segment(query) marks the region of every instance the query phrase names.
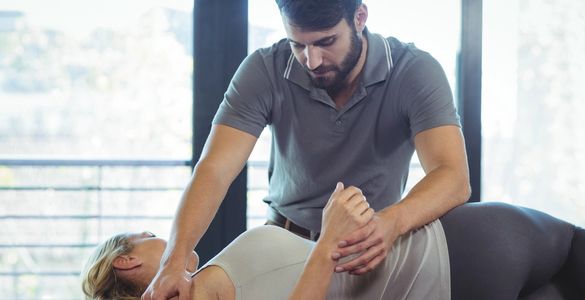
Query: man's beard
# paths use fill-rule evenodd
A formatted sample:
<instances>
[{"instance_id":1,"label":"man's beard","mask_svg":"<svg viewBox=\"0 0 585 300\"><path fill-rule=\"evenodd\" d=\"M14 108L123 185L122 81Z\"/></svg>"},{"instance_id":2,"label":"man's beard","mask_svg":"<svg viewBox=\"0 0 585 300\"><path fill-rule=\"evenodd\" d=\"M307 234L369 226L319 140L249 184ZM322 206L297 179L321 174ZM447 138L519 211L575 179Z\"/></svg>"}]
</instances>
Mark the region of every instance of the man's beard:
<instances>
[{"instance_id":1,"label":"man's beard","mask_svg":"<svg viewBox=\"0 0 585 300\"><path fill-rule=\"evenodd\" d=\"M350 50L339 66L337 65L321 66L311 71L307 70L311 74L310 78L314 86L327 90L330 93L334 93L340 90L344 86L346 78L356 65L360 57L362 49L362 41L353 27L350 43ZM333 76L322 76L314 77L313 73L323 74L332 70Z\"/></svg>"}]
</instances>

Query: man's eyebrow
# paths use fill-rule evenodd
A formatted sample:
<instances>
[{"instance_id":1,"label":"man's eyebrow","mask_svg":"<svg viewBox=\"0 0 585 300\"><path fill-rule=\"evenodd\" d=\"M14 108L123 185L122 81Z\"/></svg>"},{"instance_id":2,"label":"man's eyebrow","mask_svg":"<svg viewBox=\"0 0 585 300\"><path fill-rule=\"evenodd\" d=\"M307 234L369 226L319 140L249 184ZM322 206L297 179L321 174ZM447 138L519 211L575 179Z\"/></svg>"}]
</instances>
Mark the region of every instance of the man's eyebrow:
<instances>
[{"instance_id":1,"label":"man's eyebrow","mask_svg":"<svg viewBox=\"0 0 585 300\"><path fill-rule=\"evenodd\" d=\"M311 43L314 44L319 44L324 42L332 38L334 38L338 35L334 34L333 34L328 36L327 36L313 42ZM288 38L286 39L291 43L297 44L299 45L303 45L302 43L292 40L294 39Z\"/></svg>"},{"instance_id":2,"label":"man's eyebrow","mask_svg":"<svg viewBox=\"0 0 585 300\"><path fill-rule=\"evenodd\" d=\"M300 43L289 38L287 38L288 42L291 43L300 44Z\"/></svg>"}]
</instances>

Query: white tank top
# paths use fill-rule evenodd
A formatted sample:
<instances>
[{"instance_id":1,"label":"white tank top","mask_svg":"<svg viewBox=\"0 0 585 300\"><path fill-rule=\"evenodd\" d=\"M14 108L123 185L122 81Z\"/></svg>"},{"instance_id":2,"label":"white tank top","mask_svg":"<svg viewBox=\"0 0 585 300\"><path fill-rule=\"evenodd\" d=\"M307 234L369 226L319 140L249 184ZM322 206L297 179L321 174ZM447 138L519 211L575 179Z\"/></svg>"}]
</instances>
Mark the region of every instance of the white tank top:
<instances>
[{"instance_id":1,"label":"white tank top","mask_svg":"<svg viewBox=\"0 0 585 300\"><path fill-rule=\"evenodd\" d=\"M334 273L326 299L362 299L366 300L385 299L395 299L424 300L428 299L445 300L450 299L450 273L448 251L442 224L438 220L401 237L396 241L386 259L374 270L364 275L357 276L346 273ZM279 227L273 226L261 226L243 233L199 270L211 265L220 266L234 283L237 300L268 300L287 299L295 285L314 246L314 242L299 237Z\"/></svg>"}]
</instances>

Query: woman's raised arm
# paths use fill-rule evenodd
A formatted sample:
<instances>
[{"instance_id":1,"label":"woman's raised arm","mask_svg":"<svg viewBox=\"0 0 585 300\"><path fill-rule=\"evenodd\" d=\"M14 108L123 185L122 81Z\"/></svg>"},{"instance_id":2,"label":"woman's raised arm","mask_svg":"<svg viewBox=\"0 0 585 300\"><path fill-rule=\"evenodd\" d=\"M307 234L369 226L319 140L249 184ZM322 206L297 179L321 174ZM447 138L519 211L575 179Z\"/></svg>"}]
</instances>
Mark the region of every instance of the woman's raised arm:
<instances>
[{"instance_id":1,"label":"woman's raised arm","mask_svg":"<svg viewBox=\"0 0 585 300\"><path fill-rule=\"evenodd\" d=\"M325 299L336 263L336 258L333 257L333 250L337 248L338 244L344 236L357 229L366 225L374 215L374 210L370 208L361 190L355 187L349 187L345 190L342 183L338 183L335 189L323 211L323 219L320 237L309 257L307 261L304 269L289 299L290 300L313 299Z\"/></svg>"}]
</instances>

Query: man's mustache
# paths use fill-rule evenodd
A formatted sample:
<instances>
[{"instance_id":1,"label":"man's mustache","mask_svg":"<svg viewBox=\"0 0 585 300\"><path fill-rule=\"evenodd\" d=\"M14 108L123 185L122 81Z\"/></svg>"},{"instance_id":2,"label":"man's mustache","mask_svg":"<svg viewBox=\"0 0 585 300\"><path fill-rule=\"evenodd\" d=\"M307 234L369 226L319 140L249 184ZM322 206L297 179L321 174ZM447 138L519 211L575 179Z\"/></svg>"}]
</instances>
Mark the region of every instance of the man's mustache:
<instances>
[{"instance_id":1,"label":"man's mustache","mask_svg":"<svg viewBox=\"0 0 585 300\"><path fill-rule=\"evenodd\" d=\"M309 71L309 72L315 74L320 75L326 73L330 71L336 71L339 69L335 66L332 65L328 66L320 66L317 68L313 70L306 69Z\"/></svg>"}]
</instances>

